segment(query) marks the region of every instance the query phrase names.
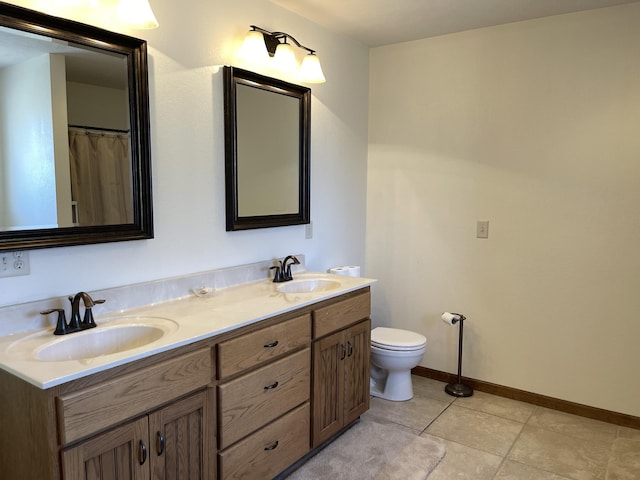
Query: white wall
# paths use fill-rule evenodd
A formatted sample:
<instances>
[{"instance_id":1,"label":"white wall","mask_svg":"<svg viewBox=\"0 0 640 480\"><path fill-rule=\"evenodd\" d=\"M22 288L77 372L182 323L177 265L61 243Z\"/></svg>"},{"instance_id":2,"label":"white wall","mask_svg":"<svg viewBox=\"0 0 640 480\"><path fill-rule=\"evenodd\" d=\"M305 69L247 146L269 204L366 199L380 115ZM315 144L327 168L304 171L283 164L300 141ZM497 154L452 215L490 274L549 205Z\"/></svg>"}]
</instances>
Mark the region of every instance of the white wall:
<instances>
[{"instance_id":1,"label":"white wall","mask_svg":"<svg viewBox=\"0 0 640 480\"><path fill-rule=\"evenodd\" d=\"M364 264L367 147L368 49L360 44L338 36L272 4L261 0L243 0L231 2L153 0L151 4L161 26L157 30L124 32L148 40L150 68L150 89L155 238L151 240L30 251L30 276L0 279L0 306L32 300L174 276L284 256L291 253L305 253L308 267L317 270L348 263ZM288 32L304 44L318 50L328 83L312 86L311 195L312 239L305 239L305 226L296 226L226 233L224 210L224 152L222 66L231 62L251 24Z\"/></svg>"},{"instance_id":2,"label":"white wall","mask_svg":"<svg viewBox=\"0 0 640 480\"><path fill-rule=\"evenodd\" d=\"M640 414L639 350L640 272L640 156L640 4L636 4L511 24L373 49L370 58L370 107L367 240L367 273L381 280L373 295L375 324L412 329L428 336L428 347L422 366L455 373L457 369L457 328L446 327L438 318L443 310L466 313L463 374L474 378L636 416ZM475 239L476 220L490 220L489 239Z\"/></svg>"},{"instance_id":3,"label":"white wall","mask_svg":"<svg viewBox=\"0 0 640 480\"><path fill-rule=\"evenodd\" d=\"M53 106L51 81L54 76L56 57L45 54L5 68L2 73L2 92L4 140L2 150L4 178L3 211L4 223L0 226L7 227L41 225L45 228L57 225L55 170L56 166L54 156L55 138L53 134Z\"/></svg>"}]
</instances>

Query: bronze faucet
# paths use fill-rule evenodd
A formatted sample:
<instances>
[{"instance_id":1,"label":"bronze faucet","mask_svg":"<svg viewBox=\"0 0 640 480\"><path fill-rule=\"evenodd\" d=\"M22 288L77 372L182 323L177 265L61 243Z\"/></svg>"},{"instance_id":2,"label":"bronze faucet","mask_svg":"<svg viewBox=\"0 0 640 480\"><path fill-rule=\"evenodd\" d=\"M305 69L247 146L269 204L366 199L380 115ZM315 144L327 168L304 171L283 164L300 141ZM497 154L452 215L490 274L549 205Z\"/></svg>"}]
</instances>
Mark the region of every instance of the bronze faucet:
<instances>
[{"instance_id":1,"label":"bronze faucet","mask_svg":"<svg viewBox=\"0 0 640 480\"><path fill-rule=\"evenodd\" d=\"M53 333L56 335L62 335L96 327L97 326L93 318L92 307L98 304L102 304L106 300L93 300L87 292L80 292L73 296L67 297L71 303L71 319L67 324L64 309L61 308L46 310L39 313L46 315L57 312L58 316L56 328ZM80 319L80 301L81 299L85 307L84 316L82 322Z\"/></svg>"},{"instance_id":2,"label":"bronze faucet","mask_svg":"<svg viewBox=\"0 0 640 480\"><path fill-rule=\"evenodd\" d=\"M269 268L275 270L273 281L275 283L280 283L292 280L291 265L296 265L301 263L294 255L289 255L282 261L278 261L279 266L278 264Z\"/></svg>"},{"instance_id":3,"label":"bronze faucet","mask_svg":"<svg viewBox=\"0 0 640 480\"><path fill-rule=\"evenodd\" d=\"M283 281L288 281L293 279L291 271L291 265L295 265L300 264L299 260L293 255L288 255L282 263L283 275ZM291 263L286 263L291 260Z\"/></svg>"}]
</instances>

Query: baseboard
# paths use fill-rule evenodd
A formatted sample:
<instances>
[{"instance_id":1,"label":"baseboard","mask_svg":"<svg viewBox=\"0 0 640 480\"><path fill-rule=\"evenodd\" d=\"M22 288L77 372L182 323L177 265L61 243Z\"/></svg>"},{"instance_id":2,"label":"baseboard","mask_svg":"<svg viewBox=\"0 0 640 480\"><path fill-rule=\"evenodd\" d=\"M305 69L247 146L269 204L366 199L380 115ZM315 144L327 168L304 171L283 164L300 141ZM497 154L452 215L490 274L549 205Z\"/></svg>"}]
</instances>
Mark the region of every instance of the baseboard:
<instances>
[{"instance_id":1,"label":"baseboard","mask_svg":"<svg viewBox=\"0 0 640 480\"><path fill-rule=\"evenodd\" d=\"M542 395L496 384L466 377L462 377L462 382L476 390L560 411L635 429L640 429L640 417L615 412ZM457 375L419 366L412 369L412 374L448 383L457 382Z\"/></svg>"}]
</instances>

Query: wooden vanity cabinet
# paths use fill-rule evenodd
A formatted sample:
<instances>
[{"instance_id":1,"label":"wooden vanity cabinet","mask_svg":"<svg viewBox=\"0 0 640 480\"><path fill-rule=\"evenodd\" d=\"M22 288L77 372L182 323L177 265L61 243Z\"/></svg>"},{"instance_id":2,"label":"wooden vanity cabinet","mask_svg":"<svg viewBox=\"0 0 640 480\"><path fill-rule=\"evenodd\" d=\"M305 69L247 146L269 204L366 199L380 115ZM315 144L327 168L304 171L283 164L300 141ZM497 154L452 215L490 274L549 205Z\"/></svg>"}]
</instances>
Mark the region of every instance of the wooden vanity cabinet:
<instances>
[{"instance_id":1,"label":"wooden vanity cabinet","mask_svg":"<svg viewBox=\"0 0 640 480\"><path fill-rule=\"evenodd\" d=\"M41 389L5 371L0 371L0 424L2 428L0 439L0 477L14 480L151 479L214 480L216 472L215 457L215 367L211 341L205 341L171 350L45 389Z\"/></svg>"},{"instance_id":2,"label":"wooden vanity cabinet","mask_svg":"<svg viewBox=\"0 0 640 480\"><path fill-rule=\"evenodd\" d=\"M202 391L157 411L96 436L62 452L63 479L82 479L86 480L101 479L126 480L202 479L214 477L205 475L208 470L206 453L208 444L205 439L207 428L207 391Z\"/></svg>"},{"instance_id":3,"label":"wooden vanity cabinet","mask_svg":"<svg viewBox=\"0 0 640 480\"><path fill-rule=\"evenodd\" d=\"M312 447L318 446L355 420L369 408L370 382L370 295L368 289L366 292L318 309L313 311L313 328L314 332L313 353L312 439Z\"/></svg>"},{"instance_id":4,"label":"wooden vanity cabinet","mask_svg":"<svg viewBox=\"0 0 640 480\"><path fill-rule=\"evenodd\" d=\"M99 479L111 477L116 480L141 480L149 478L149 468L147 463L140 463L143 442L148 446L148 423L146 417L128 423L80 444L67 450L62 453L62 467L64 479Z\"/></svg>"},{"instance_id":5,"label":"wooden vanity cabinet","mask_svg":"<svg viewBox=\"0 0 640 480\"><path fill-rule=\"evenodd\" d=\"M311 335L311 316L308 312L268 327L242 335L218 344L218 369L221 377L218 386L218 461L219 479L272 478L310 451L310 410L309 406L311 361L310 347Z\"/></svg>"},{"instance_id":6,"label":"wooden vanity cabinet","mask_svg":"<svg viewBox=\"0 0 640 480\"><path fill-rule=\"evenodd\" d=\"M112 479L117 480L214 479L215 467L209 464L209 451L214 448L213 390L208 387L214 377L210 348L205 348L171 359L160 362L141 370L109 379L96 385L60 395L56 399L59 422L59 435L63 444L73 443L61 451L62 477L66 480ZM122 424L122 420L141 413L138 417ZM104 427L119 425L101 432ZM195 389L196 393L184 396ZM152 408L164 404L161 408Z\"/></svg>"},{"instance_id":7,"label":"wooden vanity cabinet","mask_svg":"<svg viewBox=\"0 0 640 480\"><path fill-rule=\"evenodd\" d=\"M361 415L369 407L370 294L368 287L310 305L188 345L122 365L43 390L0 369L0 423L4 431L0 439L0 477L10 479L67 480L111 479L116 480L207 480L235 478L271 478L281 473Z\"/></svg>"}]
</instances>

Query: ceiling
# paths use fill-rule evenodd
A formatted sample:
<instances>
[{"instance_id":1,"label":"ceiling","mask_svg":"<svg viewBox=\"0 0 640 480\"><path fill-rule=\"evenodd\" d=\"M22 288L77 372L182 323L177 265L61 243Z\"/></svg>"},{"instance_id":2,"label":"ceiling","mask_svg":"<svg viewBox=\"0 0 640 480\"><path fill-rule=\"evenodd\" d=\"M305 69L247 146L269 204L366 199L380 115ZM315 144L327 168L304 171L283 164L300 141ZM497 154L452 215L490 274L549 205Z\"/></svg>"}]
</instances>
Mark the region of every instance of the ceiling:
<instances>
[{"instance_id":1,"label":"ceiling","mask_svg":"<svg viewBox=\"0 0 640 480\"><path fill-rule=\"evenodd\" d=\"M373 47L414 40L484 27L585 10L638 2L638 0L270 0L275 3L326 28L354 39L368 46Z\"/></svg>"}]
</instances>

